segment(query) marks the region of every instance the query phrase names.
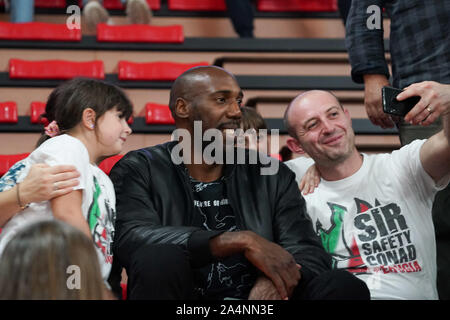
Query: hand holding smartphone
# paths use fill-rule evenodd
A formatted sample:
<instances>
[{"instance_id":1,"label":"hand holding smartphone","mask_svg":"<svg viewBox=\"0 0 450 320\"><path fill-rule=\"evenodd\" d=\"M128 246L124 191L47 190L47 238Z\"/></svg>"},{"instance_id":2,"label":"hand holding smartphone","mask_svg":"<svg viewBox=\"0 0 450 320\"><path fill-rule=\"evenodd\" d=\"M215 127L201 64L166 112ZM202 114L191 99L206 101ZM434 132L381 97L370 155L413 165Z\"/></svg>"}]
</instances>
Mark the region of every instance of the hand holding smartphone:
<instances>
[{"instance_id":1,"label":"hand holding smartphone","mask_svg":"<svg viewBox=\"0 0 450 320\"><path fill-rule=\"evenodd\" d=\"M403 90L391 87L386 86L382 88L382 97L383 111L386 113L398 116L404 117L420 100L420 96L415 96L399 102L396 98L398 94L400 94Z\"/></svg>"}]
</instances>

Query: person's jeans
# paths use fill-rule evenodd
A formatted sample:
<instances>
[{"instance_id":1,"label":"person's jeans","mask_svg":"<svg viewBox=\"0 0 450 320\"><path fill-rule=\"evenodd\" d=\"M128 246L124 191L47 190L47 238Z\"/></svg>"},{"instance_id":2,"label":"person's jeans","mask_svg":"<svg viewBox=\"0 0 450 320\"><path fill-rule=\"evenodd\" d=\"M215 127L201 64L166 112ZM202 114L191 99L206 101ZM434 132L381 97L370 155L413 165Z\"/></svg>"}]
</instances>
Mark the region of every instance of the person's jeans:
<instances>
[{"instance_id":1,"label":"person's jeans","mask_svg":"<svg viewBox=\"0 0 450 320\"><path fill-rule=\"evenodd\" d=\"M34 19L34 0L14 0L10 1L10 21L14 23L19 23L32 22Z\"/></svg>"}]
</instances>

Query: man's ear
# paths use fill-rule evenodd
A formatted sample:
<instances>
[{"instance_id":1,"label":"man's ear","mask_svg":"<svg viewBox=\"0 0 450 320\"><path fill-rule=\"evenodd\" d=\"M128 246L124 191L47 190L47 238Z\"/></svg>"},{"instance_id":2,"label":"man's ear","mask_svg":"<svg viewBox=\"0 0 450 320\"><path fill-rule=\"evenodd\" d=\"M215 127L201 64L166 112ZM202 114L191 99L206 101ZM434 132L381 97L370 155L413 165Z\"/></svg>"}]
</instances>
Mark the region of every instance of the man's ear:
<instances>
[{"instance_id":1,"label":"man's ear","mask_svg":"<svg viewBox=\"0 0 450 320\"><path fill-rule=\"evenodd\" d=\"M93 129L95 128L96 118L96 112L91 108L87 108L83 110L82 117L82 124L85 128L89 129Z\"/></svg>"},{"instance_id":2,"label":"man's ear","mask_svg":"<svg viewBox=\"0 0 450 320\"><path fill-rule=\"evenodd\" d=\"M189 117L190 115L191 108L190 105L185 99L181 98L177 98L175 105L175 109L174 112L178 118L182 118L184 119Z\"/></svg>"},{"instance_id":3,"label":"man's ear","mask_svg":"<svg viewBox=\"0 0 450 320\"><path fill-rule=\"evenodd\" d=\"M305 154L305 152L297 140L291 137L289 137L286 141L288 148L294 153L301 154Z\"/></svg>"},{"instance_id":4,"label":"man's ear","mask_svg":"<svg viewBox=\"0 0 450 320\"><path fill-rule=\"evenodd\" d=\"M345 108L343 109L344 111L344 113L349 120L351 120L351 116L349 110Z\"/></svg>"}]
</instances>

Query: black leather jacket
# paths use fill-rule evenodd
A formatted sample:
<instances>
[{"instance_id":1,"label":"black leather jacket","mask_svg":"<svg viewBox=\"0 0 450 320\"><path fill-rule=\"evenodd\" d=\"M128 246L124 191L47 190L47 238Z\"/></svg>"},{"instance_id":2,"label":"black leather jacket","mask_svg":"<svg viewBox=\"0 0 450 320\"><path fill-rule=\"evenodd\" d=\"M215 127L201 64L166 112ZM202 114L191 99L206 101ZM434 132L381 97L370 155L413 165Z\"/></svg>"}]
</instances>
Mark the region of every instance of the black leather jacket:
<instances>
[{"instance_id":1,"label":"black leather jacket","mask_svg":"<svg viewBox=\"0 0 450 320\"><path fill-rule=\"evenodd\" d=\"M177 142L169 142L164 144L129 152L115 165L110 174L116 190L117 207L116 233L114 243L114 260L119 260L121 265L126 268L138 248L145 244L168 243L180 245L187 251L193 266L201 266L213 261L209 248L209 239L222 232L208 231L190 226L195 210L189 177L184 165L175 165L171 160L170 151ZM305 202L295 181L295 176L284 164L280 163L278 174L272 175L260 175L260 169L263 164L253 164L225 165L224 174L229 202L235 214L238 227L242 230L251 230L263 237L280 245L293 255L298 264L302 266L302 279L310 278L331 268L331 258L324 250L313 229L311 221L306 214Z\"/></svg>"}]
</instances>

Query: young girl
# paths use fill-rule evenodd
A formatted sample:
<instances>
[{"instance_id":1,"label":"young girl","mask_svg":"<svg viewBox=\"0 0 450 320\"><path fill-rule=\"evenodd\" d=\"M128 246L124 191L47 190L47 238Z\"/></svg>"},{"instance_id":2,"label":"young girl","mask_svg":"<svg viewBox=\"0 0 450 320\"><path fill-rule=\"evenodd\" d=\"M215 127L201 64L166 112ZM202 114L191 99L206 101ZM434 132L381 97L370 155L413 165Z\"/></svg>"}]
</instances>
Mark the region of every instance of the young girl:
<instances>
[{"instance_id":1,"label":"young girl","mask_svg":"<svg viewBox=\"0 0 450 320\"><path fill-rule=\"evenodd\" d=\"M131 130L126 121L132 113L132 105L126 96L118 87L100 81L80 78L71 80L61 85L52 93L53 103L49 104L46 113L54 114L54 120L46 128L46 140L36 149L14 170L9 173L19 186L33 164L40 163L51 165L69 164L74 165L80 174L79 183L72 192L43 202L27 204L21 203L23 210L16 214L6 223L0 236L0 255L6 244L17 231L26 224L39 220L53 217L77 228L93 240L98 254L103 278L106 283L112 264L112 242L114 233L115 211L115 195L113 186L109 178L97 165L102 159L119 153ZM54 183L54 190L59 189L58 183Z\"/></svg>"}]
</instances>

